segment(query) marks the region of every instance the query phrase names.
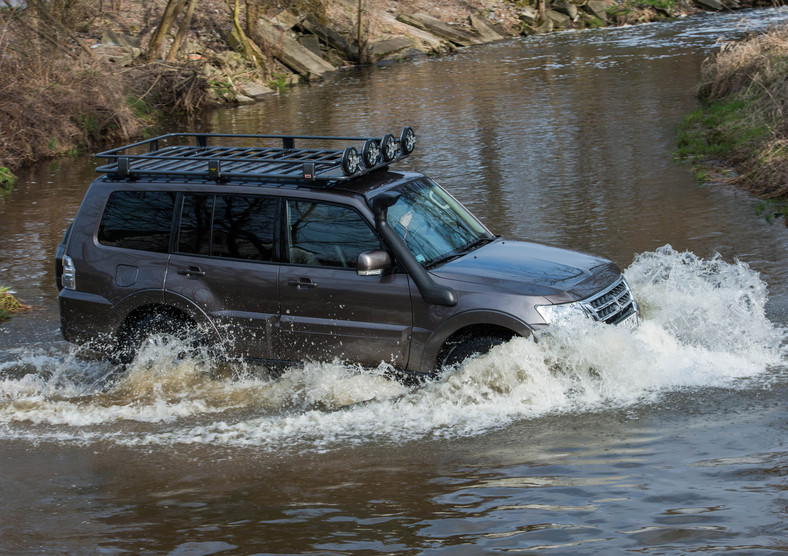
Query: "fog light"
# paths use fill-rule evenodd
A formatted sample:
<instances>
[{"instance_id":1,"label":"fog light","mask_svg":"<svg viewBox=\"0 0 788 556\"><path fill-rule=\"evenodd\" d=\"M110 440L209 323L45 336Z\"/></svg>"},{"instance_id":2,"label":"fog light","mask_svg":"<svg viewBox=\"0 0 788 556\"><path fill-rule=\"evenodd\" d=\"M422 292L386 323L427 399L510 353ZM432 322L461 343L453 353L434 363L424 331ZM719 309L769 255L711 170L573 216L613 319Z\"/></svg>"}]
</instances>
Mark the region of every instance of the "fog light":
<instances>
[{"instance_id":1,"label":"fog light","mask_svg":"<svg viewBox=\"0 0 788 556\"><path fill-rule=\"evenodd\" d=\"M394 136L390 134L385 134L381 141L381 148L383 160L386 162L390 162L396 158L397 152L397 145Z\"/></svg>"},{"instance_id":2,"label":"fog light","mask_svg":"<svg viewBox=\"0 0 788 556\"><path fill-rule=\"evenodd\" d=\"M368 139L365 143L362 151L362 155L364 164L367 168L371 168L377 165L379 162L381 154L381 150L376 140L372 139Z\"/></svg>"},{"instance_id":3,"label":"fog light","mask_svg":"<svg viewBox=\"0 0 788 556\"><path fill-rule=\"evenodd\" d=\"M415 133L411 127L405 127L402 132L400 139L400 144L402 151L405 155L409 155L414 149L416 140Z\"/></svg>"},{"instance_id":4,"label":"fog light","mask_svg":"<svg viewBox=\"0 0 788 556\"><path fill-rule=\"evenodd\" d=\"M347 147L344 151L341 162L342 168L344 174L350 176L354 174L358 171L360 164L360 157L358 151L353 147Z\"/></svg>"}]
</instances>

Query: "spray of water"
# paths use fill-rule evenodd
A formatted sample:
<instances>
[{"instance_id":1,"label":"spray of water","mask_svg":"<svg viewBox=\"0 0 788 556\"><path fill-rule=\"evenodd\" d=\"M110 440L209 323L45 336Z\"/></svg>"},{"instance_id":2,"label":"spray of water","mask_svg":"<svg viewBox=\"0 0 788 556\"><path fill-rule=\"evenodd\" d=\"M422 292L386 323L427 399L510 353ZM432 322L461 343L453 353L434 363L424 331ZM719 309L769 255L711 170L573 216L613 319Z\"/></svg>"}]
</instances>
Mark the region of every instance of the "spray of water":
<instances>
[{"instance_id":1,"label":"spray of water","mask_svg":"<svg viewBox=\"0 0 788 556\"><path fill-rule=\"evenodd\" d=\"M766 318L767 286L744 262L725 262L718 256L706 259L667 247L637 256L625 273L643 308L643 323L635 330L607 326L581 318L534 338L517 338L424 385L409 388L388 377L385 366L370 371L335 363L309 363L289 369L276 379L246 364L220 366L204 358L182 359L177 345L150 343L125 373L116 376L106 363L46 355L20 354L19 359L0 365L0 437L27 437L88 442L108 440L131 445L207 443L277 449L287 446L326 450L337 443L362 442L377 438L401 440L431 436L450 437L474 435L518 421L553 413L600 411L654 401L662 394L680 389L714 387L749 388L769 381L786 379L786 330Z\"/></svg>"}]
</instances>

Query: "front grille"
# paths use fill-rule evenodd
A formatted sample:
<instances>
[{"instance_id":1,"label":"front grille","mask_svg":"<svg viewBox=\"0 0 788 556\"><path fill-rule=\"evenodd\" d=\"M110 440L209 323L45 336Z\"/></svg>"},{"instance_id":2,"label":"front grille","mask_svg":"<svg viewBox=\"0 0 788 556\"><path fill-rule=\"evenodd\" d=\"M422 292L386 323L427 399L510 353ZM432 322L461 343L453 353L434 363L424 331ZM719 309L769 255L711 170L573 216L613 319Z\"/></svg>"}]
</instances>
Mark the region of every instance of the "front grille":
<instances>
[{"instance_id":1,"label":"front grille","mask_svg":"<svg viewBox=\"0 0 788 556\"><path fill-rule=\"evenodd\" d=\"M622 275L616 282L602 292L583 301L583 305L596 320L604 322L608 324L617 324L633 314L637 312L637 304L627 283Z\"/></svg>"}]
</instances>

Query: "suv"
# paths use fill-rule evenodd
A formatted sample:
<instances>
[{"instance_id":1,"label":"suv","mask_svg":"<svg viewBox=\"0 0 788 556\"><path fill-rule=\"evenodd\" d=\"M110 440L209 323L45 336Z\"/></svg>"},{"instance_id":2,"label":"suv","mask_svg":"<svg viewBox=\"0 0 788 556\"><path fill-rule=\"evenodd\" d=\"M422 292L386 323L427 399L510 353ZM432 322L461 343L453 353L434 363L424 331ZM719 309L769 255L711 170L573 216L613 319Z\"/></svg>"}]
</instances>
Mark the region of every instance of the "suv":
<instances>
[{"instance_id":1,"label":"suv","mask_svg":"<svg viewBox=\"0 0 788 556\"><path fill-rule=\"evenodd\" d=\"M516 336L524 336L577 312L610 324L637 324L639 308L620 270L606 259L538 244L504 239L494 235L445 190L421 173L394 171L389 167L414 151L415 133L406 127L398 139L389 133L381 138L206 134L169 134L98 154L108 162L96 170L103 174L92 183L57 253L56 268L62 333L66 340L100 349L114 360L128 363L150 334L169 334L221 347L230 355L269 361L337 360L375 367L383 362L400 371L429 375Z\"/></svg>"}]
</instances>

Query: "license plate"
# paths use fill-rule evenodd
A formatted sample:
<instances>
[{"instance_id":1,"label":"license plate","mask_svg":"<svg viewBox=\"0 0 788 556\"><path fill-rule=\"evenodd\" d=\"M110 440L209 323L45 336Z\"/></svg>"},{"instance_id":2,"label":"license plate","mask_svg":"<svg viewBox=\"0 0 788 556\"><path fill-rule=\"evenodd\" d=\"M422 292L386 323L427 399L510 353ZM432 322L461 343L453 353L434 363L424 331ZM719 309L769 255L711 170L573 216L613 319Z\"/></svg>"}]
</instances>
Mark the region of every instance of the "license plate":
<instances>
[{"instance_id":1,"label":"license plate","mask_svg":"<svg viewBox=\"0 0 788 556\"><path fill-rule=\"evenodd\" d=\"M618 323L617 322L617 326L628 329L633 330L639 327L639 318L637 313L633 313L623 320Z\"/></svg>"}]
</instances>

